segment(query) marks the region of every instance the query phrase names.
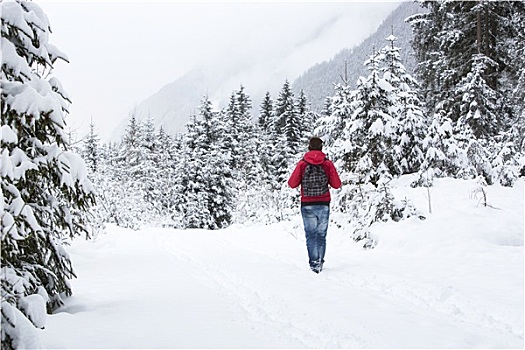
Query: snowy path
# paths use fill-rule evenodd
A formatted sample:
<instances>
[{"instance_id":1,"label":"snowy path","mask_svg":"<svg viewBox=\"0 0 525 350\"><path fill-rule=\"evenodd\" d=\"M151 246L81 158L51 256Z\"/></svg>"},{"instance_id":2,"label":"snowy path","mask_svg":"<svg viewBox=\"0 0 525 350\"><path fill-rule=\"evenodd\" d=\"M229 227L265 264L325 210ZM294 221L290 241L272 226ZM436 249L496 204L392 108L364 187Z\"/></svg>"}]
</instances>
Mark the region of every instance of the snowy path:
<instances>
[{"instance_id":1,"label":"snowy path","mask_svg":"<svg viewBox=\"0 0 525 350\"><path fill-rule=\"evenodd\" d=\"M463 225L456 229L447 211L423 221L413 220L376 228L389 236L373 251L364 251L341 231L330 227L325 270L319 276L309 271L300 222L248 227L234 226L222 231L147 229L136 232L114 227L95 241L75 241L70 250L79 278L72 281L74 295L58 313L49 317L46 329L40 333L46 348L486 348L523 348L523 218L518 216L523 207L523 198L516 197L517 203L504 192L497 215L509 225L505 236L497 224L492 224L484 209L458 206L454 209L469 217L475 230Z\"/></svg>"},{"instance_id":2,"label":"snowy path","mask_svg":"<svg viewBox=\"0 0 525 350\"><path fill-rule=\"evenodd\" d=\"M348 246L341 250L330 244L331 255L323 274L315 275L307 267L302 241L282 232L268 232L256 235L233 230L221 233L201 231L179 231L133 232L115 229L111 236L99 238L96 252L85 252L87 242L74 250L78 273L83 277L74 283L75 295L61 313L51 317L49 326L67 324L72 330L55 337L51 328L46 335L51 339L46 347L87 348L323 348L433 347L511 347L520 345L519 330L489 314L490 304L471 296L461 295L455 287L429 280L428 285L416 280L417 274L410 278L410 265L393 267L394 261L365 261L362 253ZM392 275L398 267L400 273L407 267L406 275ZM268 249L273 239L277 245L274 251ZM342 253L348 248L351 253ZM471 312L478 313L469 318Z\"/></svg>"},{"instance_id":3,"label":"snowy path","mask_svg":"<svg viewBox=\"0 0 525 350\"><path fill-rule=\"evenodd\" d=\"M394 347L421 347L430 345L427 339L432 339L432 347L452 347L464 338L474 338L449 324L446 318L432 310L422 310L420 306L399 298L393 302L383 293L368 286L358 286L352 282L352 270L356 267L339 265L331 268L329 264L321 275L314 275L307 267L301 244L290 244L289 249L280 248L278 253L258 248L265 243L248 240L236 246L235 242L243 238L241 233L227 242L213 238L208 250L190 250L196 245L181 246L172 241L165 241L166 246L177 256L199 268L201 277L214 283L214 289L223 293L226 299L241 306L250 322L256 325L263 334L279 341L275 344L280 347L341 348L370 347L374 348L388 345ZM447 334L447 338L436 337L436 330L442 330ZM408 336L400 338L400 331ZM272 239L272 232L266 238ZM474 347L481 344L467 344ZM209 236L201 241L210 240ZM412 334L418 335L411 339Z\"/></svg>"}]
</instances>

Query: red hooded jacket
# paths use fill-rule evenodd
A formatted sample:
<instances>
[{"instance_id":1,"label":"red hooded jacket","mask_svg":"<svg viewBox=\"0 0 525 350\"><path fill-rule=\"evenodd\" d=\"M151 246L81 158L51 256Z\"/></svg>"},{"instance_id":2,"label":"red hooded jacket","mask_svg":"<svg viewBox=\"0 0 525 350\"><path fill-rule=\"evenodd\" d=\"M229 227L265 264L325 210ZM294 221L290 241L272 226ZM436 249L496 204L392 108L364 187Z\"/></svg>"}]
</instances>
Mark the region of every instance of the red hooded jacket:
<instances>
[{"instance_id":1,"label":"red hooded jacket","mask_svg":"<svg viewBox=\"0 0 525 350\"><path fill-rule=\"evenodd\" d=\"M337 189L341 187L341 181L337 172L333 164L330 160L326 159L326 155L322 151L316 150L308 151L304 156L304 160L299 161L291 175L288 181L288 185L292 188L298 187L301 183L305 169L308 163L313 164L321 164L328 178L328 184L333 188ZM303 193L303 189L301 188L301 205L328 204L331 199L329 191L321 196L305 197Z\"/></svg>"}]
</instances>

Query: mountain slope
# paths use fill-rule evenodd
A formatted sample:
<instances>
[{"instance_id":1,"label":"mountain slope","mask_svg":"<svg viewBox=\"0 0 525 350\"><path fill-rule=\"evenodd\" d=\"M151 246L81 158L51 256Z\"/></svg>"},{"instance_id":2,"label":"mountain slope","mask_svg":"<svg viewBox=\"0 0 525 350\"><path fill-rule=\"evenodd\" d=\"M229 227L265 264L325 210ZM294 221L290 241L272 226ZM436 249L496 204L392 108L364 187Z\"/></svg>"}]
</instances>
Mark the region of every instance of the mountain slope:
<instances>
[{"instance_id":1,"label":"mountain slope","mask_svg":"<svg viewBox=\"0 0 525 350\"><path fill-rule=\"evenodd\" d=\"M354 86L359 76L364 76L368 74L363 62L370 56L373 51L383 48L387 43L386 38L392 33L399 39L396 43L401 50L401 56L408 71L413 72L415 65L414 54L410 44L413 35L409 24L403 21L411 15L423 11L417 3L411 2L404 2L384 20L376 32L356 47L344 49L330 60L316 65L312 67L293 82L294 91L303 90L308 98L314 111L321 112L327 95L332 97L335 83L341 83L345 75L345 60L347 64L347 77L349 85Z\"/></svg>"},{"instance_id":2,"label":"mountain slope","mask_svg":"<svg viewBox=\"0 0 525 350\"><path fill-rule=\"evenodd\" d=\"M172 83L168 84L136 106L133 112L140 119L144 120L149 116L153 118L156 126L162 125L166 131L173 134L185 131L185 125L191 114L196 113L201 100L206 93L219 109L225 107L232 91L238 89L243 84L252 100L252 115L257 116L259 112L259 107L265 93L269 91L275 100L285 80L290 80L296 93L303 88L314 110L319 110L325 98L333 93L333 83L339 82L345 58L350 63L350 81L357 79L356 74L365 74L362 65L365 57L371 50L372 45L385 46L384 38L390 33L391 24L395 27L395 34L399 36L403 51L408 51L408 41L411 34L409 26L404 23L404 19L418 10L418 5L411 3L402 3L383 22L375 33L353 49L343 49L330 60L315 65L293 81L302 72L297 70L297 75L289 76L289 71L295 71L305 62L309 62L320 56L327 41L339 40L343 28L349 28L342 18L333 18L316 27L312 27L310 33L305 33L304 38L291 47L282 50L282 55L278 61L264 62L258 61L250 62L240 61L235 57L231 57L231 65L223 64L219 67L212 65L194 69ZM119 140L130 118L125 118L113 134L112 139ZM341 47L345 47L345 42L340 41ZM414 65L409 63L408 68Z\"/></svg>"}]
</instances>

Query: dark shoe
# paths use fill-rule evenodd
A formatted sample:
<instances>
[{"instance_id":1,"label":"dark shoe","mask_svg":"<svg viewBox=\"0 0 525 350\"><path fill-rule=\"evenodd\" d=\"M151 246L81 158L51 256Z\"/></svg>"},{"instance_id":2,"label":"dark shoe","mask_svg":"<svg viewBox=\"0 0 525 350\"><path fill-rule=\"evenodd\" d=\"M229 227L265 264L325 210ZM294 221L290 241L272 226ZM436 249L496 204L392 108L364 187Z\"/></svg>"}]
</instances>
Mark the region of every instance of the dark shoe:
<instances>
[{"instance_id":1,"label":"dark shoe","mask_svg":"<svg viewBox=\"0 0 525 350\"><path fill-rule=\"evenodd\" d=\"M312 262L310 266L312 271L316 273L317 273L321 272L322 268L322 262L316 261L314 262Z\"/></svg>"}]
</instances>

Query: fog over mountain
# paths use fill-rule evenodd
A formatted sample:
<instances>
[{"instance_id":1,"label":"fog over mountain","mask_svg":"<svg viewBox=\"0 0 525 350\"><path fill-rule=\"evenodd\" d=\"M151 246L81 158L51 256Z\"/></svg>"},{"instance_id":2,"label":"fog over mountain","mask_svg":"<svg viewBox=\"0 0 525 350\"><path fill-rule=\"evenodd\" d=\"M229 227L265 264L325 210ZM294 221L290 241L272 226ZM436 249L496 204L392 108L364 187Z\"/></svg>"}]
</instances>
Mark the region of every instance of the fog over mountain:
<instances>
[{"instance_id":1,"label":"fog over mountain","mask_svg":"<svg viewBox=\"0 0 525 350\"><path fill-rule=\"evenodd\" d=\"M404 21L407 17L424 11L416 2L404 2L393 13L386 18L374 33L360 44L351 48L345 48L328 61L316 64L296 79L293 83L294 92L303 90L308 98L312 109L318 112L322 110L326 97L333 95L335 83L342 83L345 76L345 61L346 63L346 78L349 84L354 87L359 77L368 75L364 62L371 54L387 45L386 38L392 34L398 38L396 44L400 49L401 56L408 71L413 72L416 64L413 51L410 44L413 36L410 25Z\"/></svg>"},{"instance_id":2,"label":"fog over mountain","mask_svg":"<svg viewBox=\"0 0 525 350\"><path fill-rule=\"evenodd\" d=\"M246 57L242 49L243 43L232 50L231 55L225 62L198 66L138 104L131 113L143 121L150 116L157 127L163 126L166 131L172 134L185 131L185 125L190 115L197 114L201 99L207 94L217 109L225 107L232 92L243 85L252 100L252 112L255 118L258 114L260 103L267 90L275 100L286 79L291 82L295 92L303 89L314 110L320 110L324 100L333 93L333 84L339 82L344 70L344 61L348 60L349 82L354 83L358 76L366 73L362 63L372 51L372 46L383 47L386 43L385 38L390 35L392 26L402 48L402 57L410 57L411 50L408 44L411 34L409 26L403 22L405 18L418 11L419 6L411 2L399 4L383 3L385 9L382 17L377 13L361 20L367 24L357 28L355 20L342 13L326 19L306 33L295 43L286 47L272 47L276 52L271 59ZM113 133L112 140L119 140L130 118L125 118ZM354 42L341 38L346 37L354 37ZM410 61L406 63L409 69L414 65Z\"/></svg>"}]
</instances>

